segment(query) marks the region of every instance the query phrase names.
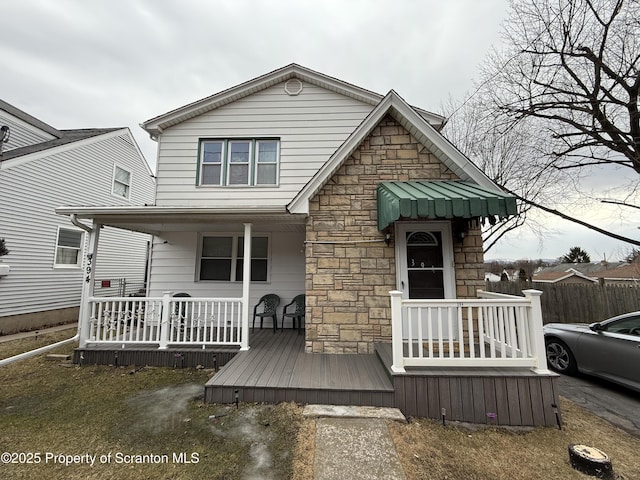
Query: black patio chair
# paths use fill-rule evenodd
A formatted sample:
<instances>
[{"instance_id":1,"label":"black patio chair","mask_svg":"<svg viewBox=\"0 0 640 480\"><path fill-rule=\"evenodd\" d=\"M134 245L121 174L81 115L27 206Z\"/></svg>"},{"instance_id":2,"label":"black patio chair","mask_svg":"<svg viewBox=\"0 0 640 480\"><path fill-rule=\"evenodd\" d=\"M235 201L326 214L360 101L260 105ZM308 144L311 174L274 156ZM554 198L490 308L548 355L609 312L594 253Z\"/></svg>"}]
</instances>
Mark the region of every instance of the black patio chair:
<instances>
[{"instance_id":1,"label":"black patio chair","mask_svg":"<svg viewBox=\"0 0 640 480\"><path fill-rule=\"evenodd\" d=\"M175 325L177 329L176 334L181 337L184 336L184 332L186 328L185 324L188 314L188 308L187 304L180 302L176 302L174 305L174 313L176 320ZM183 292L179 292L172 295L172 297L177 298L184 298L191 297L191 295L187 293Z\"/></svg>"},{"instance_id":2,"label":"black patio chair","mask_svg":"<svg viewBox=\"0 0 640 480\"><path fill-rule=\"evenodd\" d=\"M277 327L277 315L276 310L280 302L280 297L275 294L267 294L262 296L259 301L254 307L252 330L255 328L255 323L256 317L260 317L260 330L263 326L263 321L265 317L271 317L273 320L273 329L275 334ZM258 312L257 310L262 303L263 305L263 312Z\"/></svg>"},{"instance_id":3,"label":"black patio chair","mask_svg":"<svg viewBox=\"0 0 640 480\"><path fill-rule=\"evenodd\" d=\"M305 317L305 301L306 299L305 294L300 294L293 298L292 302L284 307L283 312L282 328L284 328L284 320L288 317L292 318L292 328L296 329L296 319L298 323L298 334L300 334L302 322ZM287 312L287 308L295 306L294 310L291 312Z\"/></svg>"}]
</instances>

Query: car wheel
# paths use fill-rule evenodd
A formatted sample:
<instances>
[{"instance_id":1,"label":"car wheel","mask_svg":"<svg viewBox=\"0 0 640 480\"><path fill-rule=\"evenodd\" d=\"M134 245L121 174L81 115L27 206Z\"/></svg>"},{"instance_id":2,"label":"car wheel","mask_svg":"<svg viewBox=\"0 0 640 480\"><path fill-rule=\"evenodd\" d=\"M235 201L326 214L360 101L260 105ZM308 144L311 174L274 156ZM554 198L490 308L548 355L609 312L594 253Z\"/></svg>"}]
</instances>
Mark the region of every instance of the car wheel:
<instances>
[{"instance_id":1,"label":"car wheel","mask_svg":"<svg viewBox=\"0 0 640 480\"><path fill-rule=\"evenodd\" d=\"M577 365L574 357L570 350L565 343L557 339L554 338L546 340L546 352L547 360L551 368L560 373L571 375L577 373Z\"/></svg>"}]
</instances>

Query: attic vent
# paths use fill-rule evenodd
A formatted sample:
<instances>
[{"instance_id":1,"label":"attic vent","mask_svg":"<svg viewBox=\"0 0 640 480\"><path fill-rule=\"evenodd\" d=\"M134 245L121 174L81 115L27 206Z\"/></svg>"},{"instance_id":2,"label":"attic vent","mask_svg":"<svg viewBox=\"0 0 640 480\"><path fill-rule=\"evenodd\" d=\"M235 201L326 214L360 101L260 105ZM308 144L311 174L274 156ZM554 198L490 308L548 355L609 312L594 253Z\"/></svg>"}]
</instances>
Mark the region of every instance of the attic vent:
<instances>
[{"instance_id":1,"label":"attic vent","mask_svg":"<svg viewBox=\"0 0 640 480\"><path fill-rule=\"evenodd\" d=\"M303 87L303 85L301 81L297 79L293 78L292 78L285 83L284 90L288 95L293 96L297 95L302 91Z\"/></svg>"}]
</instances>

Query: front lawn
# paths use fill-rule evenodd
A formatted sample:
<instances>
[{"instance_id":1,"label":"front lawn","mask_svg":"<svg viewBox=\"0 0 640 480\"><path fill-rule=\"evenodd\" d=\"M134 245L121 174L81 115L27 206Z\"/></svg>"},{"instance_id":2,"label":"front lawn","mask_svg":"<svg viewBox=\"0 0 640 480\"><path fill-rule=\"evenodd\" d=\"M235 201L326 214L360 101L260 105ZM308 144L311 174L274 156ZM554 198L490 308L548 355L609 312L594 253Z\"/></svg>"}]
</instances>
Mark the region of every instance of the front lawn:
<instances>
[{"instance_id":1,"label":"front lawn","mask_svg":"<svg viewBox=\"0 0 640 480\"><path fill-rule=\"evenodd\" d=\"M0 467L0 479L183 479L290 478L297 434L303 422L299 407L289 404L277 406L248 404L232 405L208 405L203 403L204 384L214 372L204 370L94 366L81 367L47 361L43 355L0 368L0 452L5 452ZM55 353L71 353L73 346L68 346Z\"/></svg>"}]
</instances>

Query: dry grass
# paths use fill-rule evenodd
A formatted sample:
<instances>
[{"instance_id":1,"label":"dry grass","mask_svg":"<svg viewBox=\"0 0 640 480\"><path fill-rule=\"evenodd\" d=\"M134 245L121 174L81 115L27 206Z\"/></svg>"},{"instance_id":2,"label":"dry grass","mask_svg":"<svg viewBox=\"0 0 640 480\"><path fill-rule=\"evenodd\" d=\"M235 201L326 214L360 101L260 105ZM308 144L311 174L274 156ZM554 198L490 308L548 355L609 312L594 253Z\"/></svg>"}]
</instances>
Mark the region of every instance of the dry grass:
<instances>
[{"instance_id":1,"label":"dry grass","mask_svg":"<svg viewBox=\"0 0 640 480\"><path fill-rule=\"evenodd\" d=\"M314 419L307 419L301 423L297 438L294 455L292 480L313 480L315 452L315 444L316 424Z\"/></svg>"},{"instance_id":2,"label":"dry grass","mask_svg":"<svg viewBox=\"0 0 640 480\"><path fill-rule=\"evenodd\" d=\"M229 405L206 405L198 397L212 372L183 369L145 368L134 373L132 368L62 366L45 360L41 356L0 368L0 452L29 452L75 454L105 454L119 452L130 454L186 454L197 453L198 463L179 463L170 458L169 464L102 464L93 466L48 464L26 465L0 465L0 477L4 479L175 479L227 479L244 478L312 480L315 445L315 421L302 418L300 407L294 404L268 405L241 404L239 409ZM581 443L597 447L609 454L620 480L640 479L640 439L633 437L566 400L562 400L564 429L545 428L519 433L493 428L474 431L450 423L445 427L434 421L416 418L409 424L391 423L389 427L408 479L488 480L541 479L586 480L590 478L573 470L568 463L567 445ZM16 345L0 344L0 358L6 352L23 351L36 347L22 340ZM64 339L70 332L57 332L48 342ZM72 353L70 345L55 353Z\"/></svg>"},{"instance_id":3,"label":"dry grass","mask_svg":"<svg viewBox=\"0 0 640 480\"><path fill-rule=\"evenodd\" d=\"M519 433L493 428L474 431L452 424L445 427L434 421L417 419L408 424L392 423L390 429L408 479L487 480L541 479L585 480L591 478L572 469L570 465L567 450L568 445L574 443L585 444L601 449L611 457L614 470L621 480L640 479L640 440L615 427L567 400L562 399L561 406L565 423L562 430L551 428L541 428L528 432Z\"/></svg>"},{"instance_id":4,"label":"dry grass","mask_svg":"<svg viewBox=\"0 0 640 480\"><path fill-rule=\"evenodd\" d=\"M133 368L59 365L39 356L0 368L0 452L40 453L40 464L0 464L0 478L7 479L183 479L288 478L292 477L293 453L302 421L301 408L291 404L273 405L240 404L238 410L232 405L211 405L202 403L203 385L213 372L189 369L145 368L134 372ZM81 455L98 455L96 465L63 465L44 460L47 452L54 454ZM117 463L117 452L128 455L167 455L168 463ZM99 456L111 454L110 460L99 464ZM55 353L72 353L70 346L61 348ZM173 453L186 460L193 463L175 461Z\"/></svg>"},{"instance_id":5,"label":"dry grass","mask_svg":"<svg viewBox=\"0 0 640 480\"><path fill-rule=\"evenodd\" d=\"M29 337L21 339L4 342L0 342L0 359L3 359L45 346L73 337L76 333L76 328L71 328L51 333L41 334L32 333Z\"/></svg>"}]
</instances>

